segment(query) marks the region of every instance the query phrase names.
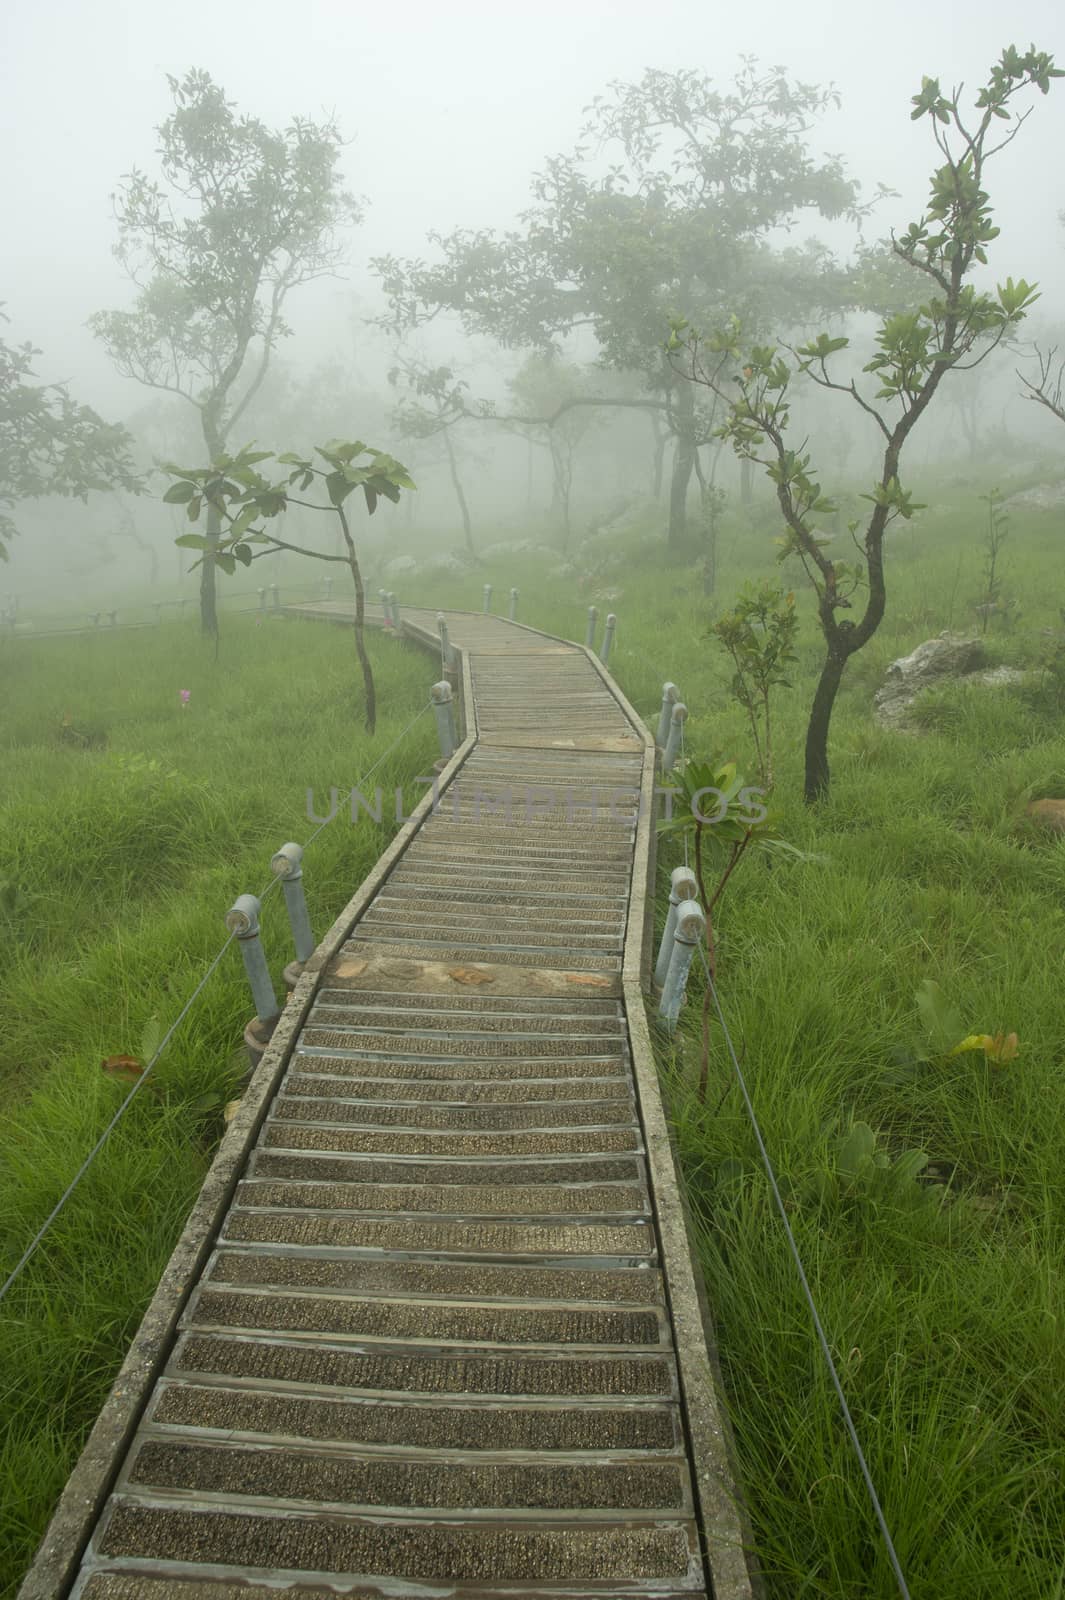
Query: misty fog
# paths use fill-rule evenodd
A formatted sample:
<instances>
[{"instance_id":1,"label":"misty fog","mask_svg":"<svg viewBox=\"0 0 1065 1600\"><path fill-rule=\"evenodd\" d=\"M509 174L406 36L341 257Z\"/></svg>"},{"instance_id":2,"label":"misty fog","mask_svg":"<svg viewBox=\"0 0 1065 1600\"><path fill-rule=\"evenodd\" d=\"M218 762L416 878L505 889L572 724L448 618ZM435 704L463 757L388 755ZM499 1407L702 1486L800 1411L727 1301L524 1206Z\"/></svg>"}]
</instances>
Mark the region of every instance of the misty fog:
<instances>
[{"instance_id":1,"label":"misty fog","mask_svg":"<svg viewBox=\"0 0 1065 1600\"><path fill-rule=\"evenodd\" d=\"M136 289L112 252L118 237L111 196L133 168L158 176L157 127L173 110L166 77L205 68L239 111L281 129L295 116L335 120L342 136L341 178L363 204L361 223L341 233L343 259L333 273L296 288L285 306L292 335L279 339L265 384L229 442L299 450L332 435L357 436L408 464L419 488L408 507L384 507L362 533L370 561L400 550L451 552L465 542L442 440L405 438L396 425L397 392L386 379L398 351L452 369L471 409L529 410L511 388L530 352L464 333L455 318L439 317L398 341L376 322L387 308L374 258L435 258L430 232L511 229L531 202L531 180L549 158L575 149L589 104L615 81L635 82L648 67L704 71L726 89L747 56L782 66L798 81L837 87L842 102L808 123L811 154L837 153L867 202L888 187L860 225L806 215L780 245L816 238L845 263L859 241L874 242L923 212L931 154L924 124L908 121L908 105L925 72L974 85L1009 33L1053 47L1060 8L1046 0L1007 20L990 2L933 10L906 0L872 24L865 10L839 4L761 6L754 15L691 4L546 4L527 14L488 5L409 5L387 16L317 0L301 8L186 5L178 20L135 5L66 3L9 9L3 23L2 94L6 338L40 347L33 372L133 432L141 470L160 458L199 463L205 456L193 410L181 399L122 378L86 325L92 313L132 306ZM1016 375L1034 343L1056 345L1065 315L1065 193L1054 153L1065 146L1065 102L1051 94L1016 147L1000 157L990 183L999 236L983 279L1037 279L1042 295L1014 345L963 378L915 438L908 469L957 460L960 470L993 446L1014 462L1055 452L1055 420L1024 401ZM27 614L194 592L173 541L183 517L159 503L166 481L156 473L142 497L22 501L0 590ZM549 433L466 421L452 431L480 548L539 526L542 543L560 544ZM651 497L654 417L647 413L599 409L582 413L572 461L570 548L611 505ZM872 469L877 441L862 419L806 387L801 426L822 441L821 471L855 484ZM640 376L594 369L602 351L591 329L568 335L559 353L604 392L644 394ZM824 323L853 334L855 371L872 335L873 319L859 316ZM739 469L729 449L704 452L723 488L735 487ZM588 170L603 172L617 151L591 151Z\"/></svg>"}]
</instances>

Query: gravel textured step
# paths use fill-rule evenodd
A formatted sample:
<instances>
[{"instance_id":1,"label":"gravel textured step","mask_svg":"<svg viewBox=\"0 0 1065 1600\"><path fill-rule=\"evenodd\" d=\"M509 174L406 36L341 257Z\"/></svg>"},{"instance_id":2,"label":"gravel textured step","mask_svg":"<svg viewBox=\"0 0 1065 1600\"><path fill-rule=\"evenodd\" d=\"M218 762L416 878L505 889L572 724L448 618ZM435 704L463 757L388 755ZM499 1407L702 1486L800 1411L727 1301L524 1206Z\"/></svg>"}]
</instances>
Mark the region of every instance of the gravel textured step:
<instances>
[{"instance_id":1,"label":"gravel textured step","mask_svg":"<svg viewBox=\"0 0 1065 1600\"><path fill-rule=\"evenodd\" d=\"M551 1216L575 1213L596 1216L605 1214L634 1215L649 1213L647 1197L642 1185L488 1185L393 1185L250 1179L239 1184L235 1202L241 1208L308 1209L318 1212L343 1210L367 1213L428 1213L438 1216Z\"/></svg>"},{"instance_id":2,"label":"gravel textured step","mask_svg":"<svg viewBox=\"0 0 1065 1600\"><path fill-rule=\"evenodd\" d=\"M428 1081L371 1076L357 1079L318 1072L303 1072L285 1077L284 1093L339 1100L402 1103L411 1102L461 1105L541 1103L549 1099L554 1103L578 1100L627 1100L631 1098L631 1085L625 1077L582 1078L572 1082L567 1079L523 1078L508 1082L497 1079L488 1083L457 1078ZM363 1062L364 1071L374 1074L376 1064ZM601 1064L601 1071L610 1072L609 1065Z\"/></svg>"},{"instance_id":3,"label":"gravel textured step","mask_svg":"<svg viewBox=\"0 0 1065 1600\"><path fill-rule=\"evenodd\" d=\"M488 1060L481 1058L423 1058L401 1061L378 1054L372 1061L372 1071L376 1079L419 1080L423 1085L428 1081L488 1082L527 1079L566 1081L600 1078L612 1066L598 1057L556 1059L552 1058ZM356 1051L341 1055L319 1050L301 1049L294 1054L294 1065L300 1072L338 1077L362 1078L370 1068L366 1054ZM426 1091L426 1098L437 1098L431 1091ZM401 1096L380 1095L376 1098L397 1098ZM287 1082L294 1081L291 1072Z\"/></svg>"},{"instance_id":4,"label":"gravel textured step","mask_svg":"<svg viewBox=\"0 0 1065 1600\"><path fill-rule=\"evenodd\" d=\"M315 1454L306 1450L149 1440L136 1452L128 1476L129 1486L280 1500L304 1500L350 1507L414 1508L453 1511L508 1509L522 1512L587 1510L682 1511L685 1507L684 1479L676 1464L644 1461L590 1465L547 1464L543 1466L359 1459L349 1454Z\"/></svg>"},{"instance_id":5,"label":"gravel textured step","mask_svg":"<svg viewBox=\"0 0 1065 1600\"><path fill-rule=\"evenodd\" d=\"M534 944L476 943L459 944L425 939L417 942L400 943L360 934L357 926L352 939L344 948L346 953L360 954L365 947L372 947L376 954L386 954L394 959L428 960L461 963L485 961L507 965L529 966L531 953L537 953L544 963L570 971L618 972L621 968L620 957L576 952L561 942L549 947ZM548 963L548 955L557 958Z\"/></svg>"},{"instance_id":6,"label":"gravel textured step","mask_svg":"<svg viewBox=\"0 0 1065 1600\"><path fill-rule=\"evenodd\" d=\"M441 1354L383 1349L366 1351L322 1341L303 1343L196 1333L182 1337L169 1367L169 1375L196 1374L387 1395L480 1396L493 1398L614 1399L662 1400L673 1397L675 1384L672 1362L665 1354L551 1356L506 1352L487 1354L483 1351Z\"/></svg>"},{"instance_id":7,"label":"gravel textured step","mask_svg":"<svg viewBox=\"0 0 1065 1600\"><path fill-rule=\"evenodd\" d=\"M218 1251L206 1276L210 1283L298 1288L328 1288L354 1294L484 1299L511 1299L653 1305L662 1299L661 1275L650 1269L597 1270L580 1267L499 1266L369 1258L325 1258L299 1254L261 1254L232 1249Z\"/></svg>"},{"instance_id":8,"label":"gravel textured step","mask_svg":"<svg viewBox=\"0 0 1065 1600\"><path fill-rule=\"evenodd\" d=\"M571 1254L586 1256L652 1256L655 1249L653 1231L648 1224L574 1222L535 1224L476 1221L463 1222L409 1219L384 1220L295 1213L255 1212L233 1208L227 1215L222 1236L229 1241L409 1251L466 1254L561 1256Z\"/></svg>"},{"instance_id":9,"label":"gravel textured step","mask_svg":"<svg viewBox=\"0 0 1065 1600\"><path fill-rule=\"evenodd\" d=\"M314 1124L305 1126L295 1121L273 1121L264 1131L263 1144L269 1148L392 1154L400 1156L499 1158L540 1155L549 1156L635 1152L643 1147L636 1128L592 1128L585 1130L556 1130L525 1132L383 1132L369 1128L357 1129Z\"/></svg>"},{"instance_id":10,"label":"gravel textured step","mask_svg":"<svg viewBox=\"0 0 1065 1600\"><path fill-rule=\"evenodd\" d=\"M258 1435L367 1446L462 1452L674 1452L681 1444L677 1409L663 1405L607 1406L483 1404L479 1406L448 1404L387 1403L380 1400L331 1400L300 1395L259 1393L210 1385L167 1383L161 1390L148 1420L153 1426L205 1430L234 1435Z\"/></svg>"},{"instance_id":11,"label":"gravel textured step","mask_svg":"<svg viewBox=\"0 0 1065 1600\"><path fill-rule=\"evenodd\" d=\"M579 1160L555 1164L515 1162L465 1163L339 1159L311 1155L293 1156L260 1151L253 1158L250 1176L262 1178L327 1181L368 1184L453 1184L480 1185L552 1183L562 1185L629 1182L643 1184L642 1162L634 1158Z\"/></svg>"},{"instance_id":12,"label":"gravel textured step","mask_svg":"<svg viewBox=\"0 0 1065 1600\"><path fill-rule=\"evenodd\" d=\"M548 1102L499 1106L436 1106L426 1103L407 1105L306 1098L284 1095L277 1101L277 1114L284 1119L409 1129L501 1130L571 1128L625 1124L633 1121L633 1107L627 1102L588 1100L559 1105Z\"/></svg>"},{"instance_id":13,"label":"gravel textured step","mask_svg":"<svg viewBox=\"0 0 1065 1600\"><path fill-rule=\"evenodd\" d=\"M312 1017L301 1033L301 1044L307 1048L359 1050L369 1054L421 1055L493 1059L571 1058L588 1055L621 1061L617 1033L575 1037L547 1032L537 1035L523 1033L516 1038L501 1027L479 1031L440 1030L431 1032L410 1031L397 1039L395 1032L379 1033L363 1027L316 1026Z\"/></svg>"},{"instance_id":14,"label":"gravel textured step","mask_svg":"<svg viewBox=\"0 0 1065 1600\"><path fill-rule=\"evenodd\" d=\"M695 1556L686 1527L657 1524L634 1528L618 1522L582 1528L470 1526L347 1518L250 1514L118 1502L105 1521L97 1543L103 1555L137 1554L158 1560L216 1562L256 1569L392 1575L421 1581L578 1581L617 1578L675 1579L690 1572Z\"/></svg>"},{"instance_id":15,"label":"gravel textured step","mask_svg":"<svg viewBox=\"0 0 1065 1600\"><path fill-rule=\"evenodd\" d=\"M575 1016L572 1012L538 1011L523 1013L500 1002L490 1009L487 1005L480 1009L457 1005L447 1010L385 1007L381 1005L353 1005L348 997L333 998L335 991L326 991L315 1004L308 1019L313 1025L399 1032L426 1032L481 1033L491 1027L497 1034L505 1030L509 1036L569 1036L590 1035L616 1038L624 1037L625 1029L620 1015L602 1014ZM475 911L470 914L479 917L483 914Z\"/></svg>"},{"instance_id":16,"label":"gravel textured step","mask_svg":"<svg viewBox=\"0 0 1065 1600\"><path fill-rule=\"evenodd\" d=\"M357 1013L377 1009L400 1015L408 1011L422 1011L439 1022L455 1013L480 1017L486 1014L500 1013L519 1018L568 1018L590 1026L599 1018L608 1019L619 1031L624 1031L624 1020L619 1003L614 999L586 996L564 1001L542 997L485 995L481 993L460 993L428 995L397 991L332 987L331 983L320 990L317 1006L341 1005Z\"/></svg>"}]
</instances>

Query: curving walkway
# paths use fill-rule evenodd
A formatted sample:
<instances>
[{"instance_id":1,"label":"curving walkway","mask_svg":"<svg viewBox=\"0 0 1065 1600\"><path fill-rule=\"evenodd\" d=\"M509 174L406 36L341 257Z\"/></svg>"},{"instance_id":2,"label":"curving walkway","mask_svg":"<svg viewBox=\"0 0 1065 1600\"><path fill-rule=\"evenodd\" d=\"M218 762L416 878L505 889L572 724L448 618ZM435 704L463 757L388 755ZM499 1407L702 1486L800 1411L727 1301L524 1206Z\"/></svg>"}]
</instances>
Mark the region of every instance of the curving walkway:
<instances>
[{"instance_id":1,"label":"curving walkway","mask_svg":"<svg viewBox=\"0 0 1065 1600\"><path fill-rule=\"evenodd\" d=\"M23 1590L24 1600L329 1600L380 1596L746 1599L751 1593L728 1456L639 992L647 952L654 744L590 652L495 618L448 614L468 735L441 778L437 810L428 796L306 967ZM433 647L435 615L405 611L406 631ZM320 620L346 620L341 604L301 609Z\"/></svg>"}]
</instances>

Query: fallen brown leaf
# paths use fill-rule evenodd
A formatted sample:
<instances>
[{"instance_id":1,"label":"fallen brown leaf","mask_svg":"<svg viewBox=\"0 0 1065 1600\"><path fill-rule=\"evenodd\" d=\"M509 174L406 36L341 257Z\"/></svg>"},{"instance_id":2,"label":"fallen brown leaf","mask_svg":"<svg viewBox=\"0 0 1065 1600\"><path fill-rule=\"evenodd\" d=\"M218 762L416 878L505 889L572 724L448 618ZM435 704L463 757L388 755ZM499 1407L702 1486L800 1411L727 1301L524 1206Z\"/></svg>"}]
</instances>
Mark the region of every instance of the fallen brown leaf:
<instances>
[{"instance_id":1,"label":"fallen brown leaf","mask_svg":"<svg viewBox=\"0 0 1065 1600\"><path fill-rule=\"evenodd\" d=\"M448 976L457 982L469 985L488 983L495 981L494 977L477 968L467 967L459 967L448 970Z\"/></svg>"},{"instance_id":2,"label":"fallen brown leaf","mask_svg":"<svg viewBox=\"0 0 1065 1600\"><path fill-rule=\"evenodd\" d=\"M611 986L610 980L593 974L566 974L566 981L573 984L603 988Z\"/></svg>"},{"instance_id":3,"label":"fallen brown leaf","mask_svg":"<svg viewBox=\"0 0 1065 1600\"><path fill-rule=\"evenodd\" d=\"M126 1076L138 1077L144 1073L144 1064L137 1058L124 1055L115 1055L104 1059L101 1064L102 1070L112 1075L121 1077Z\"/></svg>"}]
</instances>

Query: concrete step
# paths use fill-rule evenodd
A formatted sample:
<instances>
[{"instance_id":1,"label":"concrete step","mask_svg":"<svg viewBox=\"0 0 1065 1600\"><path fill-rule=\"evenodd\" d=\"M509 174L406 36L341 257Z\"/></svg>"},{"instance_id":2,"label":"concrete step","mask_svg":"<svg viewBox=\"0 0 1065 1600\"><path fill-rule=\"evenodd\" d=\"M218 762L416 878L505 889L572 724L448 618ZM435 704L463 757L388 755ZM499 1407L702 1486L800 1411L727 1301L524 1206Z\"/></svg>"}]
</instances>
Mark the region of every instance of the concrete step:
<instances>
[{"instance_id":1,"label":"concrete step","mask_svg":"<svg viewBox=\"0 0 1065 1600\"><path fill-rule=\"evenodd\" d=\"M318 1516L260 1509L238 1512L123 1498L113 1499L93 1544L101 1556L136 1555L150 1560L225 1565L268 1575L276 1572L387 1575L413 1582L568 1582L616 1580L687 1580L698 1593L699 1551L691 1523L658 1521L638 1527L628 1519L589 1518L584 1527L552 1526L546 1519L535 1526L446 1521L435 1513L431 1520L357 1517L332 1512Z\"/></svg>"},{"instance_id":2,"label":"concrete step","mask_svg":"<svg viewBox=\"0 0 1065 1600\"><path fill-rule=\"evenodd\" d=\"M278 1447L150 1438L137 1449L120 1490L195 1491L197 1499L220 1494L231 1505L253 1496L277 1502L308 1501L350 1510L365 1508L488 1512L502 1509L523 1517L539 1512L632 1511L649 1517L656 1513L683 1514L688 1511L684 1470L676 1463L630 1459L593 1464L546 1463L541 1465L384 1459L290 1445Z\"/></svg>"},{"instance_id":3,"label":"concrete step","mask_svg":"<svg viewBox=\"0 0 1065 1600\"><path fill-rule=\"evenodd\" d=\"M307 1208L317 1211L356 1211L364 1213L432 1214L436 1216L483 1217L650 1214L643 1186L622 1183L563 1186L555 1184L506 1185L321 1183L309 1180L287 1182L256 1177L239 1183L235 1203L244 1208L293 1210Z\"/></svg>"},{"instance_id":4,"label":"concrete step","mask_svg":"<svg viewBox=\"0 0 1065 1600\"><path fill-rule=\"evenodd\" d=\"M385 1184L428 1185L515 1185L547 1183L553 1187L622 1182L643 1183L643 1162L633 1157L570 1160L549 1162L501 1161L484 1162L462 1161L339 1158L314 1154L284 1154L258 1149L247 1169L248 1177L280 1179L313 1178L317 1181L353 1182L368 1185Z\"/></svg>"},{"instance_id":5,"label":"concrete step","mask_svg":"<svg viewBox=\"0 0 1065 1600\"><path fill-rule=\"evenodd\" d=\"M234 1208L227 1215L221 1235L225 1242L296 1245L307 1248L336 1247L468 1256L482 1254L500 1257L534 1256L552 1258L574 1255L585 1257L623 1257L656 1259L656 1241L648 1222L589 1219L528 1223L491 1220L456 1221L431 1218L374 1219L336 1215L323 1216L300 1211L282 1212L251 1211Z\"/></svg>"},{"instance_id":6,"label":"concrete step","mask_svg":"<svg viewBox=\"0 0 1065 1600\"><path fill-rule=\"evenodd\" d=\"M518 1131L491 1130L451 1132L349 1128L321 1122L309 1125L295 1120L273 1120L264 1131L262 1142L264 1148L389 1155L399 1157L506 1159L528 1156L568 1156L633 1152L643 1150L638 1128L633 1127Z\"/></svg>"},{"instance_id":7,"label":"concrete step","mask_svg":"<svg viewBox=\"0 0 1065 1600\"><path fill-rule=\"evenodd\" d=\"M663 1297L660 1273L646 1267L624 1268L589 1267L583 1264L544 1267L522 1263L500 1266L487 1263L439 1262L401 1257L373 1258L227 1248L216 1251L205 1277L210 1284L307 1289L329 1289L351 1294L429 1297L437 1295L450 1299L526 1300L601 1303L623 1306L656 1304Z\"/></svg>"},{"instance_id":8,"label":"concrete step","mask_svg":"<svg viewBox=\"0 0 1065 1600\"><path fill-rule=\"evenodd\" d=\"M394 1449L475 1453L503 1452L604 1453L609 1451L673 1453L683 1445L677 1408L660 1404L628 1405L522 1404L388 1403L378 1399L327 1399L304 1395L169 1381L160 1386L147 1421L155 1433L169 1427L236 1437L260 1436Z\"/></svg>"},{"instance_id":9,"label":"concrete step","mask_svg":"<svg viewBox=\"0 0 1065 1600\"><path fill-rule=\"evenodd\" d=\"M469 1133L474 1131L595 1127L625 1124L634 1121L634 1109L628 1101L587 1100L563 1104L548 1102L497 1106L440 1106L416 1103L399 1105L375 1102L356 1102L282 1095L277 1102L275 1115L287 1120L395 1128L405 1130L456 1130Z\"/></svg>"},{"instance_id":10,"label":"concrete step","mask_svg":"<svg viewBox=\"0 0 1065 1600\"><path fill-rule=\"evenodd\" d=\"M564 1078L481 1081L452 1078L444 1080L399 1079L392 1077L355 1077L308 1070L286 1076L283 1086L285 1094L338 1097L350 1100L448 1103L468 1105L493 1103L497 1104L585 1099L592 1095L600 1099L627 1099L632 1094L628 1077L581 1078L573 1083ZM315 1057L304 1057L299 1064L307 1070L316 1066ZM375 1072L374 1064L362 1061L363 1071ZM601 1072L610 1072L610 1066L599 1063Z\"/></svg>"},{"instance_id":11,"label":"concrete step","mask_svg":"<svg viewBox=\"0 0 1065 1600\"><path fill-rule=\"evenodd\" d=\"M607 1354L474 1349L439 1351L381 1345L364 1349L323 1340L312 1342L250 1334L233 1335L216 1331L183 1333L167 1368L167 1378L185 1381L209 1378L247 1385L264 1383L332 1397L341 1390L346 1398L359 1394L373 1398L456 1397L465 1402L477 1397L487 1401L581 1401L665 1402L677 1399L676 1371L670 1353L632 1350Z\"/></svg>"},{"instance_id":12,"label":"concrete step","mask_svg":"<svg viewBox=\"0 0 1065 1600\"><path fill-rule=\"evenodd\" d=\"M204 1286L196 1292L182 1319L182 1327L246 1329L336 1337L340 1335L389 1341L410 1340L431 1344L552 1345L604 1347L661 1345L667 1336L661 1317L655 1310L454 1303L432 1300L351 1299L318 1293L249 1289L226 1289Z\"/></svg>"},{"instance_id":13,"label":"concrete step","mask_svg":"<svg viewBox=\"0 0 1065 1600\"><path fill-rule=\"evenodd\" d=\"M375 1078L395 1081L416 1080L424 1084L452 1081L465 1084L532 1079L559 1084L563 1082L598 1078L605 1072L623 1071L621 1064L603 1057L508 1059L496 1060L462 1057L414 1057L403 1060L381 1054L371 1057L357 1049L346 1053L304 1049L293 1056L294 1071L340 1078L362 1078L371 1068ZM394 1094L378 1093L374 1098L406 1098L403 1092ZM555 1094L553 1088L539 1097L550 1098ZM333 1092L349 1095L337 1085ZM434 1098L433 1092L427 1089L425 1098Z\"/></svg>"}]
</instances>

